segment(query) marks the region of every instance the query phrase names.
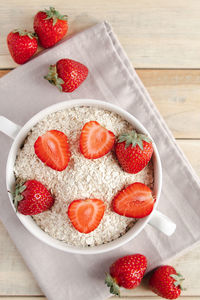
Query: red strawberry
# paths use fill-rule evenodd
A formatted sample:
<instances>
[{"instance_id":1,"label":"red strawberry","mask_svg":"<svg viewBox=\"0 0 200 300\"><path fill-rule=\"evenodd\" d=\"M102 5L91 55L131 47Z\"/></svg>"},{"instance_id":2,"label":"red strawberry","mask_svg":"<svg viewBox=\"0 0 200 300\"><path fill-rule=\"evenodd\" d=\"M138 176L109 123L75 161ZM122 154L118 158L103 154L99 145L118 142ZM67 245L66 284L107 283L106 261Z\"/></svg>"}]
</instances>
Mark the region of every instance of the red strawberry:
<instances>
[{"instance_id":1,"label":"red strawberry","mask_svg":"<svg viewBox=\"0 0 200 300\"><path fill-rule=\"evenodd\" d=\"M69 59L61 59L55 64L57 65L50 65L48 75L44 77L46 79L52 84L58 87L59 90L63 92L72 92L81 85L81 84L86 78L88 74L88 70L86 66L76 61Z\"/></svg>"},{"instance_id":2,"label":"red strawberry","mask_svg":"<svg viewBox=\"0 0 200 300\"><path fill-rule=\"evenodd\" d=\"M66 15L62 15L52 7L50 7L49 10L45 9L44 11L40 11L35 15L34 22L34 29L38 36L40 44L45 48L48 48L54 45L63 38L66 34L68 30L67 16Z\"/></svg>"},{"instance_id":3,"label":"red strawberry","mask_svg":"<svg viewBox=\"0 0 200 300\"><path fill-rule=\"evenodd\" d=\"M146 185L142 183L136 182L121 190L114 198L112 203L113 207L113 210L120 215L133 218L142 218L148 215L152 212L155 200L154 199L151 191Z\"/></svg>"},{"instance_id":4,"label":"red strawberry","mask_svg":"<svg viewBox=\"0 0 200 300\"><path fill-rule=\"evenodd\" d=\"M101 126L98 122L94 121L91 121L86 123L82 129L80 139L80 150L81 152L86 158L91 159L96 159L101 157L108 153L112 148L114 144L115 140L115 136L112 132Z\"/></svg>"},{"instance_id":5,"label":"red strawberry","mask_svg":"<svg viewBox=\"0 0 200 300\"><path fill-rule=\"evenodd\" d=\"M69 162L70 158L70 154L67 136L64 133L57 130L51 130L40 136L39 136L34 145L35 152L39 159L43 162L48 166L55 170L59 171L63 171L67 166Z\"/></svg>"},{"instance_id":6,"label":"red strawberry","mask_svg":"<svg viewBox=\"0 0 200 300\"><path fill-rule=\"evenodd\" d=\"M69 206L68 210L68 214L69 218L76 230L77 230L82 233L86 234L96 229L100 223L105 211L105 205L103 201L98 199L88 199L84 200L74 200Z\"/></svg>"},{"instance_id":7,"label":"red strawberry","mask_svg":"<svg viewBox=\"0 0 200 300\"><path fill-rule=\"evenodd\" d=\"M130 255L120 258L110 266L110 274L111 275L107 274L105 282L110 289L110 293L117 295L120 295L120 291L119 286L123 287L127 289L132 289L137 287L140 283L143 277L147 267L147 260L145 256L140 254L133 254L135 255Z\"/></svg>"},{"instance_id":8,"label":"red strawberry","mask_svg":"<svg viewBox=\"0 0 200 300\"><path fill-rule=\"evenodd\" d=\"M182 287L181 286L182 283L184 279L181 274L177 273L173 266L164 265L156 269L152 275L149 281L149 285L152 291L161 297L168 299L176 299L180 296Z\"/></svg>"},{"instance_id":9,"label":"red strawberry","mask_svg":"<svg viewBox=\"0 0 200 300\"><path fill-rule=\"evenodd\" d=\"M134 129L132 132L123 134L119 137L117 142L116 145L115 150L117 158L121 166L126 172L134 174L139 172L147 165L150 160L153 153L153 148L151 140L146 136L142 134L137 133Z\"/></svg>"},{"instance_id":10,"label":"red strawberry","mask_svg":"<svg viewBox=\"0 0 200 300\"><path fill-rule=\"evenodd\" d=\"M34 54L37 50L37 39L35 34L30 32L25 31L16 29L9 33L7 37L7 42L8 48L13 59L16 63L21 64L22 64L29 60Z\"/></svg>"},{"instance_id":11,"label":"red strawberry","mask_svg":"<svg viewBox=\"0 0 200 300\"><path fill-rule=\"evenodd\" d=\"M43 184L38 181L34 180L29 180L24 183L24 185L17 185L16 188L14 195L14 204L16 208L21 214L28 215L35 215L45 211L51 208L54 203L54 199L50 193Z\"/></svg>"}]
</instances>

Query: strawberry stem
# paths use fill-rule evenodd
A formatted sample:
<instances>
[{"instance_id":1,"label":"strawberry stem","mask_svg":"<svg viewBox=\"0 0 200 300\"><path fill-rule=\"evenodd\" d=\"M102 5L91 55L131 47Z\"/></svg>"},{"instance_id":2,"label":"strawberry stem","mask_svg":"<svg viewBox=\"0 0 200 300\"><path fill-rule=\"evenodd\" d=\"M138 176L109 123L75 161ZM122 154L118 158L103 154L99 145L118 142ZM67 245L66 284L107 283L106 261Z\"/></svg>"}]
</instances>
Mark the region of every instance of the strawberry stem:
<instances>
[{"instance_id":1,"label":"strawberry stem","mask_svg":"<svg viewBox=\"0 0 200 300\"><path fill-rule=\"evenodd\" d=\"M56 65L50 65L48 74L45 77L44 75L44 79L48 80L50 83L58 87L58 88L62 93L62 86L60 85L64 84L64 81L60 78L58 76Z\"/></svg>"},{"instance_id":2,"label":"strawberry stem","mask_svg":"<svg viewBox=\"0 0 200 300\"><path fill-rule=\"evenodd\" d=\"M26 188L26 186L24 185L17 184L15 190L15 192L13 194L13 203L16 209L17 212L18 202L20 201L24 198L23 197L21 194Z\"/></svg>"},{"instance_id":3,"label":"strawberry stem","mask_svg":"<svg viewBox=\"0 0 200 300\"><path fill-rule=\"evenodd\" d=\"M170 277L172 277L174 279L174 283L175 287L179 287L181 290L185 290L182 286L182 284L185 279L180 273L176 273L178 274L171 274Z\"/></svg>"},{"instance_id":4,"label":"strawberry stem","mask_svg":"<svg viewBox=\"0 0 200 300\"><path fill-rule=\"evenodd\" d=\"M120 290L119 286L116 282L115 280L110 274L106 273L105 283L109 288L110 286L110 293L115 295L120 296Z\"/></svg>"},{"instance_id":5,"label":"strawberry stem","mask_svg":"<svg viewBox=\"0 0 200 300\"><path fill-rule=\"evenodd\" d=\"M57 11L56 11L54 7L50 7L49 10L45 9L44 12L46 13L47 17L46 16L45 20L52 19L53 21L53 26L55 25L58 19L61 20L67 20L68 18L68 16L66 15L62 15Z\"/></svg>"},{"instance_id":6,"label":"strawberry stem","mask_svg":"<svg viewBox=\"0 0 200 300\"><path fill-rule=\"evenodd\" d=\"M11 32L15 33L19 33L20 36L25 36L26 34L29 38L33 39L34 38L38 39L37 34L32 32L27 32L29 31L18 29L16 29Z\"/></svg>"},{"instance_id":7,"label":"strawberry stem","mask_svg":"<svg viewBox=\"0 0 200 300\"><path fill-rule=\"evenodd\" d=\"M125 143L125 148L129 147L132 143L132 147L135 147L137 144L143 151L143 141L150 143L152 142L150 138L143 134L138 133L134 130L132 130L132 131L128 133L124 133L119 136L118 139L118 143L126 142Z\"/></svg>"}]
</instances>

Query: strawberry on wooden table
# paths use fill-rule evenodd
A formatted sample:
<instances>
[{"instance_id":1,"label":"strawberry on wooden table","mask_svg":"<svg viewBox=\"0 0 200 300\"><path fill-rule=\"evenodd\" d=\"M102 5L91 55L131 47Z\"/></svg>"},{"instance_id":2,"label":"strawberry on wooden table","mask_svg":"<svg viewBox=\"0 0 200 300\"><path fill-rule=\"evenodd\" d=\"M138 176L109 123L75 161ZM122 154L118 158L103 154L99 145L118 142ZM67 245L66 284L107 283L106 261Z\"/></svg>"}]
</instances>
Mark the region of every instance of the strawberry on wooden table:
<instances>
[{"instance_id":1,"label":"strawberry on wooden table","mask_svg":"<svg viewBox=\"0 0 200 300\"><path fill-rule=\"evenodd\" d=\"M16 63L21 64L25 63L26 62L34 55L37 50L38 45L37 42L37 38L35 34L31 32L29 32L25 30L16 29L9 33L7 37L7 42L8 48L13 59Z\"/></svg>"},{"instance_id":2,"label":"strawberry on wooden table","mask_svg":"<svg viewBox=\"0 0 200 300\"><path fill-rule=\"evenodd\" d=\"M51 194L47 189L41 182L34 180L28 180L22 185L17 185L15 190L14 197L14 204L18 212L25 215L35 215L45 211L51 208L54 203L54 200Z\"/></svg>"},{"instance_id":3,"label":"strawberry on wooden table","mask_svg":"<svg viewBox=\"0 0 200 300\"><path fill-rule=\"evenodd\" d=\"M134 130L128 133L125 133L119 136L115 147L115 152L120 165L123 169L125 171L129 173L135 174L139 172L147 165L150 160L153 153L153 148L151 140L145 135L143 134L138 133Z\"/></svg>"},{"instance_id":4,"label":"strawberry on wooden table","mask_svg":"<svg viewBox=\"0 0 200 300\"><path fill-rule=\"evenodd\" d=\"M105 205L103 201L98 199L86 199L84 200L74 200L69 206L67 214L72 224L75 228L77 230L82 233L86 234L91 232L96 229L99 225L104 214L105 210Z\"/></svg>"},{"instance_id":5,"label":"strawberry on wooden table","mask_svg":"<svg viewBox=\"0 0 200 300\"><path fill-rule=\"evenodd\" d=\"M120 296L120 286L125 288L128 289L132 289L137 287L140 283L143 277L147 267L147 260L145 256L141 254L133 254L135 255L130 255L120 258L111 265L110 270L110 274L107 274L105 282L110 289L110 293Z\"/></svg>"},{"instance_id":6,"label":"strawberry on wooden table","mask_svg":"<svg viewBox=\"0 0 200 300\"><path fill-rule=\"evenodd\" d=\"M66 15L62 15L52 7L50 7L49 10L45 9L44 11L40 11L35 15L34 22L34 29L38 36L41 46L45 48L48 48L54 45L63 38L66 34L68 30L68 26L67 17Z\"/></svg>"},{"instance_id":7,"label":"strawberry on wooden table","mask_svg":"<svg viewBox=\"0 0 200 300\"><path fill-rule=\"evenodd\" d=\"M67 166L69 162L70 158L70 154L67 136L62 132L57 130L51 130L40 136L39 136L34 145L35 152L39 159L48 166L55 170L59 171L63 171Z\"/></svg>"},{"instance_id":8,"label":"strawberry on wooden table","mask_svg":"<svg viewBox=\"0 0 200 300\"><path fill-rule=\"evenodd\" d=\"M57 62L56 65L50 65L49 69L49 73L44 77L46 79L52 84L56 86L61 92L72 92L79 87L86 78L88 74L88 70L87 67L79 62L69 59L65 58L67 59L62 59Z\"/></svg>"},{"instance_id":9,"label":"strawberry on wooden table","mask_svg":"<svg viewBox=\"0 0 200 300\"><path fill-rule=\"evenodd\" d=\"M182 283L184 279L182 275L176 272L176 271L173 266L166 265L162 265L164 266L159 267L155 270L150 278L149 283L149 285L152 291L161 297L168 299L176 299L180 296L182 288Z\"/></svg>"},{"instance_id":10,"label":"strawberry on wooden table","mask_svg":"<svg viewBox=\"0 0 200 300\"><path fill-rule=\"evenodd\" d=\"M147 216L148 215L152 212L155 200L153 197L151 190L145 184L138 182L134 182L136 183L131 184L125 188L120 191L114 198L112 202L113 210L120 215L133 218L142 218Z\"/></svg>"},{"instance_id":11,"label":"strawberry on wooden table","mask_svg":"<svg viewBox=\"0 0 200 300\"><path fill-rule=\"evenodd\" d=\"M86 123L82 129L80 139L80 150L81 152L86 158L91 159L96 159L101 157L108 153L112 148L114 144L115 140L115 135L110 131L105 128L95 121L90 121Z\"/></svg>"}]
</instances>

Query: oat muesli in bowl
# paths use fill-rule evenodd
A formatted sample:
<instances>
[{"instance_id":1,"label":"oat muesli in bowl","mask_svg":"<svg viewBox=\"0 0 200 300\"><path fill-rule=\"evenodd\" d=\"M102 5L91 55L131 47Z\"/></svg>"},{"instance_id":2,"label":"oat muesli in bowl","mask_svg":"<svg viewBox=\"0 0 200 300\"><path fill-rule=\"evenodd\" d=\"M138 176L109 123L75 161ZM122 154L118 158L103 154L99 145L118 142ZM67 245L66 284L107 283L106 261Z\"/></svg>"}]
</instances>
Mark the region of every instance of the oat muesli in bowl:
<instances>
[{"instance_id":1,"label":"oat muesli in bowl","mask_svg":"<svg viewBox=\"0 0 200 300\"><path fill-rule=\"evenodd\" d=\"M99 108L86 106L78 106L51 113L38 122L28 134L23 145L18 152L14 168L17 185L33 180L40 182L49 192L52 197L51 204L47 203L45 210L38 208L35 213L30 213L33 219L42 230L52 237L69 245L81 247L96 246L110 242L125 234L134 225L138 218L148 215L153 210L154 199L150 192L154 185L154 171L152 159L150 160L152 153L150 148L151 142L142 135L135 133L133 126L116 113ZM18 204L18 211L23 213L24 206L21 205L26 197L26 187L21 192ZM149 157L143 157L144 165L139 159L140 155L148 143ZM65 146L67 154L62 159L54 153L62 153ZM134 147L138 148L133 157L127 151ZM95 158L96 149L101 152L105 150L105 155L98 154ZM134 160L134 165L127 165L127 159ZM89 225L91 230L84 231L83 227ZM143 198L150 195L150 203ZM85 209L86 199L90 199ZM121 144L117 150L116 142ZM83 219L84 213L89 219ZM53 160L46 157L53 155ZM131 207L133 199L135 208ZM40 200L39 191L36 196ZM143 199L144 206L140 206ZM124 149L120 148L125 143ZM61 165L60 170L56 165ZM137 169L141 165L142 170ZM121 136L121 141L117 138ZM82 145L80 141L86 143ZM89 140L93 139L92 144Z\"/></svg>"}]
</instances>

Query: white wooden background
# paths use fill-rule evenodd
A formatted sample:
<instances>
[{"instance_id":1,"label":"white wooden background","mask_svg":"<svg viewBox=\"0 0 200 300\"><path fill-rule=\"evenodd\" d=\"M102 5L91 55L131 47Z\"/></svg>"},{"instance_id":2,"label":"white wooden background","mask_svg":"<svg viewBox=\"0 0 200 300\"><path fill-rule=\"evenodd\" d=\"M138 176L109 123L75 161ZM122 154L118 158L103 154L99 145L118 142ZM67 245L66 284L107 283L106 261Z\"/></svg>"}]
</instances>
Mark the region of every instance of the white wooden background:
<instances>
[{"instance_id":1,"label":"white wooden background","mask_svg":"<svg viewBox=\"0 0 200 300\"><path fill-rule=\"evenodd\" d=\"M33 16L39 10L50 6L54 6L69 16L70 33L75 33L94 24L99 21L108 20L113 27L120 41L166 122L199 176L200 176L200 0L116 0L53 0L46 1L40 0L29 1L21 0L0 0L0 77L16 66L10 58L6 44L6 37L9 31L15 28L21 28L32 29ZM44 300L42 293L30 272L25 265L3 226L0 223L0 300ZM199 246L170 262L186 277L185 286L187 290L180 296L185 300L200 300L200 247ZM137 299L144 300L154 300L159 298L148 290L146 283L134 290L123 292L123 299L133 300Z\"/></svg>"}]
</instances>

